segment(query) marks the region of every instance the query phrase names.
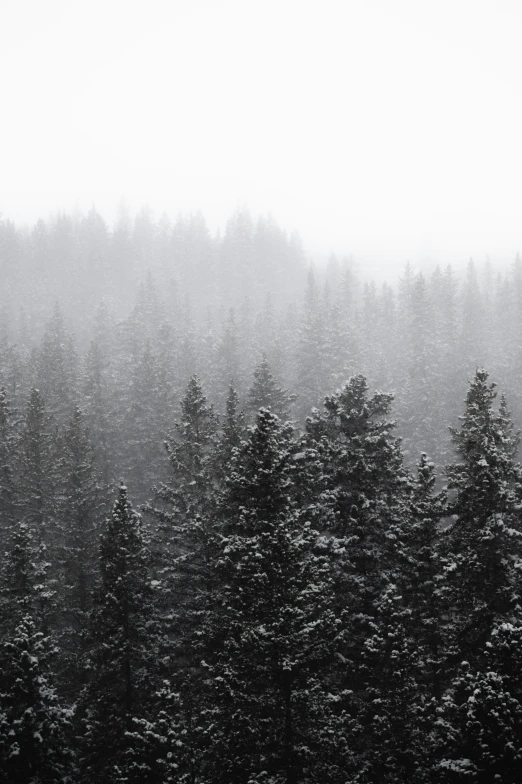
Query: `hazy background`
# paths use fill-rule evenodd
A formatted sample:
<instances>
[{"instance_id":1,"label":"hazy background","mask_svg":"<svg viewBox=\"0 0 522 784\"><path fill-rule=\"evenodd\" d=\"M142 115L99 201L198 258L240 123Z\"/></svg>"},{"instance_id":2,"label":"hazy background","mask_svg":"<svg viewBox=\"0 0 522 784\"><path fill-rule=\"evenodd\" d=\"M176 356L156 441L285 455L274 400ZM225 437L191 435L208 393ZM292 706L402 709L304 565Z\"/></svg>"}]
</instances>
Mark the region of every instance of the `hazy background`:
<instances>
[{"instance_id":1,"label":"hazy background","mask_svg":"<svg viewBox=\"0 0 522 784\"><path fill-rule=\"evenodd\" d=\"M255 213L269 212L289 230L299 230L307 250L318 255L329 252L352 253L361 264L390 271L408 258L420 264L427 260L459 262L472 255L480 262L489 253L493 261L512 259L521 248L522 204L522 68L520 64L521 4L504 0L360 0L261 0L182 0L135 2L127 0L0 0L0 77L2 81L0 139L0 212L16 221L30 221L61 209L97 207L110 220L123 195L133 210L146 202L157 213L201 209L215 230L238 205L245 204Z\"/></svg>"}]
</instances>

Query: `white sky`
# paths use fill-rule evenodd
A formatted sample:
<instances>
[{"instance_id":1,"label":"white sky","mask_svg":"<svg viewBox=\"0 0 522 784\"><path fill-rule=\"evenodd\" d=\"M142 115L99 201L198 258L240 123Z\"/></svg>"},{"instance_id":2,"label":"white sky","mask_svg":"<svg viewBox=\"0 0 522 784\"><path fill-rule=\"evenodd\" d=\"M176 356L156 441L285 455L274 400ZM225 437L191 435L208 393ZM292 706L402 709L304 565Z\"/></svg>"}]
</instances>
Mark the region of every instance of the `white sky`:
<instances>
[{"instance_id":1,"label":"white sky","mask_svg":"<svg viewBox=\"0 0 522 784\"><path fill-rule=\"evenodd\" d=\"M298 229L310 251L354 252L355 257L381 264L421 259L451 260L511 257L522 247L522 59L520 54L522 3L516 0L138 0L0 0L0 211L17 221L30 220L61 208L96 206L110 218L123 194L134 209L147 202L155 212L201 209L214 229L239 205L246 203L254 214L270 212L288 230Z\"/></svg>"}]
</instances>

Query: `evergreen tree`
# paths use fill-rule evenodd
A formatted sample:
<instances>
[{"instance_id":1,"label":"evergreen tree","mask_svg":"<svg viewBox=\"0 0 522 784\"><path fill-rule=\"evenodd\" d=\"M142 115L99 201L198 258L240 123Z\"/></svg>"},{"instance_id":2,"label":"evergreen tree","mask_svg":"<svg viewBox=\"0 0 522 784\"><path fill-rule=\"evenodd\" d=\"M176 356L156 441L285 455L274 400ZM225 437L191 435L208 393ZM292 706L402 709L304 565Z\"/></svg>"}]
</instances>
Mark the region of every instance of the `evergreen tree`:
<instances>
[{"instance_id":1,"label":"evergreen tree","mask_svg":"<svg viewBox=\"0 0 522 784\"><path fill-rule=\"evenodd\" d=\"M326 346L327 338L327 332L323 310L313 270L310 268L305 294L303 311L298 335L296 380L295 387L298 391L298 399L297 408L299 416L303 418L307 415L311 407L318 405L328 386L329 380L328 355Z\"/></svg>"},{"instance_id":2,"label":"evergreen tree","mask_svg":"<svg viewBox=\"0 0 522 784\"><path fill-rule=\"evenodd\" d=\"M292 398L287 391L278 386L277 382L274 378L269 364L265 354L260 362L256 367L253 374L254 380L248 394L248 407L252 412L256 412L261 408L268 408L277 416L284 420L288 419L290 414L290 406Z\"/></svg>"},{"instance_id":3,"label":"evergreen tree","mask_svg":"<svg viewBox=\"0 0 522 784\"><path fill-rule=\"evenodd\" d=\"M58 424L64 424L70 416L77 387L77 358L72 339L67 332L60 306L56 304L51 318L48 323L40 346L35 357L35 363L37 374L37 385L45 399L48 410Z\"/></svg>"},{"instance_id":4,"label":"evergreen tree","mask_svg":"<svg viewBox=\"0 0 522 784\"><path fill-rule=\"evenodd\" d=\"M81 410L77 406L60 438L60 452L57 462L57 474L58 478L55 511L59 539L56 549L57 573L57 585L61 655L60 662L61 687L72 695L77 693L83 681L81 659L86 649L86 634L97 568L97 543L100 519L106 510L106 491L100 486L88 433Z\"/></svg>"},{"instance_id":5,"label":"evergreen tree","mask_svg":"<svg viewBox=\"0 0 522 784\"><path fill-rule=\"evenodd\" d=\"M364 583L360 584L360 597L363 606L368 609L386 578L396 566L396 552L402 537L401 521L410 490L408 474L403 467L399 441L390 434L395 424L387 419L393 396L380 392L369 398L367 380L359 374L351 378L340 392L326 398L324 403L325 413L321 415L317 410L307 421L307 447L314 449L322 465L324 505L331 530L336 536L350 542L348 557L351 570L355 570L353 580L358 581L357 575L365 575Z\"/></svg>"},{"instance_id":6,"label":"evergreen tree","mask_svg":"<svg viewBox=\"0 0 522 784\"><path fill-rule=\"evenodd\" d=\"M68 612L76 616L80 627L85 625L86 615L89 611L95 570L98 522L104 505L104 493L98 481L88 431L85 425L82 411L76 407L64 432L61 444L61 452L59 464L60 480L60 494L57 509L62 542L63 588L67 594L64 603Z\"/></svg>"},{"instance_id":7,"label":"evergreen tree","mask_svg":"<svg viewBox=\"0 0 522 784\"><path fill-rule=\"evenodd\" d=\"M3 387L0 391L0 551L4 548L16 518L16 491L14 474L17 442L17 423L13 412L8 401L6 392Z\"/></svg>"},{"instance_id":8,"label":"evergreen tree","mask_svg":"<svg viewBox=\"0 0 522 784\"><path fill-rule=\"evenodd\" d=\"M216 387L215 391L220 399L224 399L226 389L228 384L233 383L236 389L242 385L243 377L239 347L239 342L238 329L234 310L230 310L227 318L223 326L223 333L218 344L215 358L216 362L216 379L215 381Z\"/></svg>"},{"instance_id":9,"label":"evergreen tree","mask_svg":"<svg viewBox=\"0 0 522 784\"><path fill-rule=\"evenodd\" d=\"M116 434L114 425L115 413L113 408L112 393L110 382L110 365L109 358L105 355L98 341L92 340L85 360L83 374L83 394L85 414L92 440L92 445L97 467L100 472L104 484L108 485L112 478L112 472L115 466Z\"/></svg>"},{"instance_id":10,"label":"evergreen tree","mask_svg":"<svg viewBox=\"0 0 522 784\"><path fill-rule=\"evenodd\" d=\"M119 432L121 448L121 469L132 485L138 501L143 502L149 497L154 484L160 482L166 473L163 469L163 441L171 420L172 406L170 391L161 364L148 343L143 354L132 369L131 380L126 406L126 412Z\"/></svg>"},{"instance_id":11,"label":"evergreen tree","mask_svg":"<svg viewBox=\"0 0 522 784\"><path fill-rule=\"evenodd\" d=\"M417 471L417 477L411 500L411 523L407 531L403 577L406 599L411 615L410 630L414 639L416 648L415 675L419 690L426 698L440 700L444 683L444 666L443 609L445 605L444 590L441 579L442 569L439 548L439 529L441 520L446 513L447 499L445 492L436 492L436 477L434 463L422 452Z\"/></svg>"},{"instance_id":12,"label":"evergreen tree","mask_svg":"<svg viewBox=\"0 0 522 784\"><path fill-rule=\"evenodd\" d=\"M42 630L46 633L53 614L57 574L56 552L60 542L59 532L56 523L56 500L57 478L56 442L51 427L51 423L43 401L38 390L33 389L30 395L21 431L17 465L17 515L19 520L27 525L33 544L33 555L39 589L39 603L38 614L43 625Z\"/></svg>"},{"instance_id":13,"label":"evergreen tree","mask_svg":"<svg viewBox=\"0 0 522 784\"><path fill-rule=\"evenodd\" d=\"M332 588L328 558L315 552L318 535L292 501L295 447L291 428L266 409L260 410L257 422L234 457L219 509L220 525L216 537L214 563L220 584L198 646L204 659L209 707L204 713L210 745L206 753L205 779L212 782L277 781L293 783L328 780L328 766L320 737L327 734L328 704L316 673L330 657L336 626L330 606Z\"/></svg>"},{"instance_id":14,"label":"evergreen tree","mask_svg":"<svg viewBox=\"0 0 522 784\"><path fill-rule=\"evenodd\" d=\"M412 488L410 478L403 467L399 441L390 434L394 424L387 419L393 396L382 393L369 397L366 379L359 375L349 380L343 390L325 399L325 414L316 412L307 421L306 445L311 460L316 462L317 490L323 527L328 536L336 587L334 606L339 623L336 641L337 661L332 671L333 688L338 697L348 744L359 748L358 763L361 770L361 782L378 780L388 766L393 773L392 781L398 781L412 773L407 749L411 739L407 731L412 725L409 706L414 688L410 671L415 652L409 636L409 609L405 602L402 570ZM400 741L395 732L401 727Z\"/></svg>"},{"instance_id":15,"label":"evergreen tree","mask_svg":"<svg viewBox=\"0 0 522 784\"><path fill-rule=\"evenodd\" d=\"M27 523L19 523L14 526L6 546L2 562L0 596L1 612L3 632L14 628L25 614L35 612L35 587L36 579L32 539Z\"/></svg>"},{"instance_id":16,"label":"evergreen tree","mask_svg":"<svg viewBox=\"0 0 522 784\"><path fill-rule=\"evenodd\" d=\"M222 482L227 475L229 466L235 451L240 445L246 427L243 413L239 406L239 398L232 383L229 388L229 393L226 402L226 411L221 424L218 439L218 444L216 454L216 472Z\"/></svg>"},{"instance_id":17,"label":"evergreen tree","mask_svg":"<svg viewBox=\"0 0 522 784\"><path fill-rule=\"evenodd\" d=\"M152 619L150 615L151 589L149 575L149 554L143 535L140 517L134 512L128 499L126 487L122 484L111 516L106 520L100 546L100 582L95 594L90 627L91 649L88 659L88 671L90 679L82 699L84 742L84 756L80 765L83 781L111 782L124 781L128 764L129 740L126 733L133 730L133 717L147 716L147 707L153 692L152 665L155 653L151 631Z\"/></svg>"},{"instance_id":18,"label":"evergreen tree","mask_svg":"<svg viewBox=\"0 0 522 784\"><path fill-rule=\"evenodd\" d=\"M32 784L38 782L49 784L60 784L70 780L67 776L71 769L72 756L68 741L71 712L60 705L53 686L49 666L49 659L53 650L48 638L38 631L30 615L25 615L10 638L4 643L0 658L0 781L6 784Z\"/></svg>"},{"instance_id":19,"label":"evergreen tree","mask_svg":"<svg viewBox=\"0 0 522 784\"><path fill-rule=\"evenodd\" d=\"M456 654L476 663L495 623L511 616L514 611L519 611L517 566L521 561L522 529L519 510L522 497L521 472L515 458L519 437L514 433L504 397L498 410L494 410L495 384L488 382L488 373L480 367L470 385L460 428L451 430L460 461L447 467L448 487L452 495L450 509L456 519L447 534L446 552L447 562L446 570L451 588L451 611L457 615L455 630Z\"/></svg>"},{"instance_id":20,"label":"evergreen tree","mask_svg":"<svg viewBox=\"0 0 522 784\"><path fill-rule=\"evenodd\" d=\"M451 688L444 696L435 727L440 735L440 754L442 758L439 763L437 781L452 784L463 781L475 784L486 784L497 781L503 784L515 784L519 783L522 763L522 704L511 692L510 680L494 671L476 671L464 660L451 684Z\"/></svg>"},{"instance_id":21,"label":"evergreen tree","mask_svg":"<svg viewBox=\"0 0 522 784\"><path fill-rule=\"evenodd\" d=\"M185 702L180 692L174 692L166 680L155 696L155 710L150 719L134 719L134 730L129 735L130 741L128 770L130 779L138 784L194 784L201 781L202 760L199 754L195 751L194 736L201 733L201 728L190 723L193 712L190 698Z\"/></svg>"},{"instance_id":22,"label":"evergreen tree","mask_svg":"<svg viewBox=\"0 0 522 784\"><path fill-rule=\"evenodd\" d=\"M201 666L194 647L194 641L200 633L208 613L212 592L216 582L215 565L211 555L214 541L214 522L218 474L224 470L216 465L218 443L217 418L207 401L198 378L193 375L181 403L181 415L166 443L171 475L170 481L158 487L153 505L146 507L155 522L156 608L160 621L161 645L158 657L161 661L163 674L169 681L169 690L178 694L186 733L183 742L189 756L195 758L202 739L198 727L199 696L201 692Z\"/></svg>"},{"instance_id":23,"label":"evergreen tree","mask_svg":"<svg viewBox=\"0 0 522 784\"><path fill-rule=\"evenodd\" d=\"M171 481L157 487L153 506L146 507L157 522L159 540L166 566L163 578L169 584L169 572L177 587L167 586L177 594L181 587L178 582L185 583L190 594L199 594L208 580L206 549L210 534L209 528L214 504L215 474L215 451L217 440L217 418L207 400L197 376L193 376L190 380L181 403L181 417L174 425L174 430L165 443L170 465Z\"/></svg>"},{"instance_id":24,"label":"evergreen tree","mask_svg":"<svg viewBox=\"0 0 522 784\"><path fill-rule=\"evenodd\" d=\"M49 542L49 524L53 517L53 502L55 490L54 441L51 421L40 393L37 389L33 389L29 398L21 431L17 470L18 491L17 496L17 517L29 524L39 542Z\"/></svg>"},{"instance_id":25,"label":"evergreen tree","mask_svg":"<svg viewBox=\"0 0 522 784\"><path fill-rule=\"evenodd\" d=\"M33 535L27 523L19 522L13 528L2 563L0 574L0 610L4 633L12 631L25 615L30 614L34 622L46 632L49 627L49 623L55 609L55 592L49 580L49 571L51 564L46 560L46 545L35 543Z\"/></svg>"},{"instance_id":26,"label":"evergreen tree","mask_svg":"<svg viewBox=\"0 0 522 784\"><path fill-rule=\"evenodd\" d=\"M415 445L420 444L433 455L437 447L439 436L446 421L446 412L440 408L440 365L434 331L432 303L424 277L419 273L411 282L402 324L401 339L404 343L404 371L402 375L402 389L398 398L400 404L398 413L405 437L403 444L403 452L411 463Z\"/></svg>"}]
</instances>

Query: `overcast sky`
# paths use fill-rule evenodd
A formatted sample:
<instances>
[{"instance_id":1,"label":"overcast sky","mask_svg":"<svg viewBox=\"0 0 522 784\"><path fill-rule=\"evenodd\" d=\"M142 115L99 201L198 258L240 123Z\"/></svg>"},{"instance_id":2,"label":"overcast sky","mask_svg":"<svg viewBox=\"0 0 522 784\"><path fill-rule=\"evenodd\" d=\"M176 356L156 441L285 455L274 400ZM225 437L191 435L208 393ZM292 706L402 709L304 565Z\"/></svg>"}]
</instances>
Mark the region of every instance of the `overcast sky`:
<instances>
[{"instance_id":1,"label":"overcast sky","mask_svg":"<svg viewBox=\"0 0 522 784\"><path fill-rule=\"evenodd\" d=\"M254 214L270 212L285 228L298 230L310 251L352 252L358 258L394 263L406 260L512 257L522 246L522 67L521 63L522 3L517 0L107 0L0 0L0 211L17 221L28 220L57 209L95 205L110 218L123 195L134 209L147 202L155 212L201 209L214 229L238 206L246 203Z\"/></svg>"}]
</instances>

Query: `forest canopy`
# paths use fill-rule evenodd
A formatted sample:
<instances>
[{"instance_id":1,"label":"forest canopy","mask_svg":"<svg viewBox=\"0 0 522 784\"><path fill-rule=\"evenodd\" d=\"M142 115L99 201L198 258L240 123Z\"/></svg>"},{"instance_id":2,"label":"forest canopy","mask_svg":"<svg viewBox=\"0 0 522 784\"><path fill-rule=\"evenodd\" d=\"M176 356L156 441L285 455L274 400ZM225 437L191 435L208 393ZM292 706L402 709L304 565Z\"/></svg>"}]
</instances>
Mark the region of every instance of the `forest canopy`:
<instances>
[{"instance_id":1,"label":"forest canopy","mask_svg":"<svg viewBox=\"0 0 522 784\"><path fill-rule=\"evenodd\" d=\"M503 274L470 262L461 278L449 267L422 274L407 264L394 286L363 280L350 261L332 256L326 266L314 269L296 236L290 237L270 218L255 220L244 210L232 215L222 236L212 236L200 214L155 222L145 210L133 217L123 211L111 229L94 209L86 215L64 215L25 230L0 220L0 544L0 782L108 782L219 784L343 784L519 781L522 762L522 612L519 599L522 558L522 468L518 461L522 348L522 261L517 257Z\"/></svg>"}]
</instances>

